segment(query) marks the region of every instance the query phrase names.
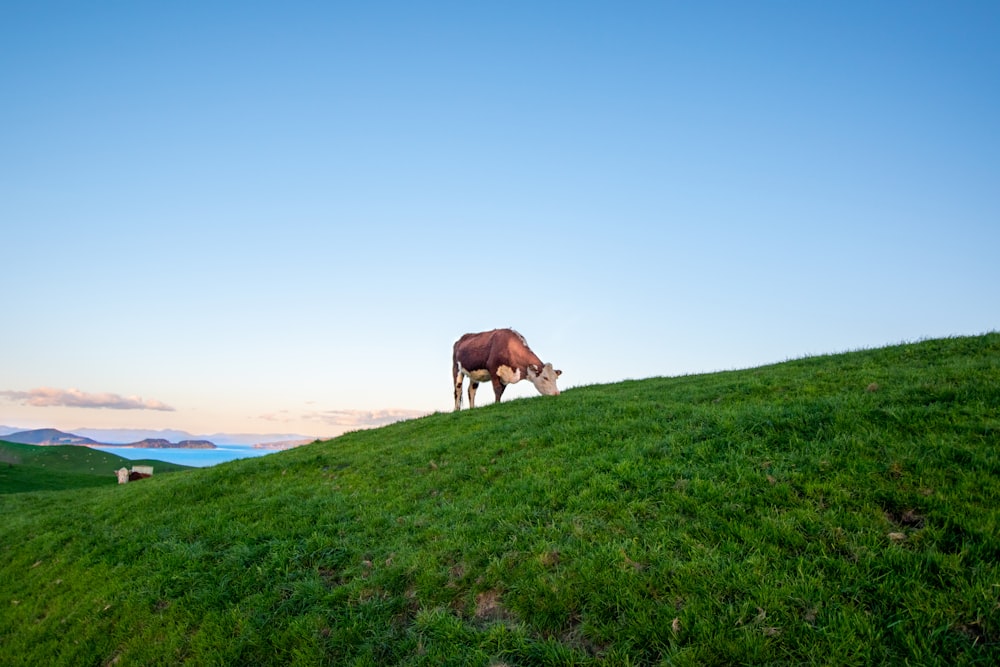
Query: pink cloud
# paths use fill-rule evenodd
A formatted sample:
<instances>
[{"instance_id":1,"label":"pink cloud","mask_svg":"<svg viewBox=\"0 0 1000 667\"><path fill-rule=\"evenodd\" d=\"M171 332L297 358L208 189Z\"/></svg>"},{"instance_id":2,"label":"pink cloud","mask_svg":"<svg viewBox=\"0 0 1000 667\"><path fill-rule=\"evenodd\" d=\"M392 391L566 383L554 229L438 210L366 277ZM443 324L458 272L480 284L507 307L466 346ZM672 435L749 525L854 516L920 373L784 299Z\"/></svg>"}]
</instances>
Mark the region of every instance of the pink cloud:
<instances>
[{"instance_id":1,"label":"pink cloud","mask_svg":"<svg viewBox=\"0 0 1000 667\"><path fill-rule=\"evenodd\" d=\"M126 397L110 393L86 393L74 388L65 389L42 387L24 391L0 391L0 396L12 401L35 407L72 407L92 409L141 410L174 411L174 408L160 401L153 399L146 400L136 396Z\"/></svg>"}]
</instances>

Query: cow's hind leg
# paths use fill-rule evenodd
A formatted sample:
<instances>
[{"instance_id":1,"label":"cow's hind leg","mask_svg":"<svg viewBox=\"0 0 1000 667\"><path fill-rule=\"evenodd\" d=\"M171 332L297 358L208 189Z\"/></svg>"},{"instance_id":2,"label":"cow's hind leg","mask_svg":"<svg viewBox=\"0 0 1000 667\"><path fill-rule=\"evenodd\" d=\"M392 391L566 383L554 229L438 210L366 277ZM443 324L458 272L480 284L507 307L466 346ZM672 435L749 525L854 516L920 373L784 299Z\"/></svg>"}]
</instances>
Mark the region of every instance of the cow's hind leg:
<instances>
[{"instance_id":1,"label":"cow's hind leg","mask_svg":"<svg viewBox=\"0 0 1000 667\"><path fill-rule=\"evenodd\" d=\"M456 373L454 378L455 384L454 394L455 402L455 410L457 411L461 410L464 378L462 372Z\"/></svg>"},{"instance_id":2,"label":"cow's hind leg","mask_svg":"<svg viewBox=\"0 0 1000 667\"><path fill-rule=\"evenodd\" d=\"M470 409L474 408L474 404L476 392L480 384L471 380L470 377L470 384L468 390L469 401L469 405Z\"/></svg>"}]
</instances>

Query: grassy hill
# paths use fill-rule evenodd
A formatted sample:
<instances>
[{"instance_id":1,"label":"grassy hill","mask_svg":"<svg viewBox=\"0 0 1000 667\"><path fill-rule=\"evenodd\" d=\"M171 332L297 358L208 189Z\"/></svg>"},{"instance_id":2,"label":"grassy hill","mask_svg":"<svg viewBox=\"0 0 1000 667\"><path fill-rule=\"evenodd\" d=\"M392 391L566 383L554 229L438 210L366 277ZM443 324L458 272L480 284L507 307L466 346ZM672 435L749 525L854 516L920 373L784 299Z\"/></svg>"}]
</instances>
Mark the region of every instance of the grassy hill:
<instances>
[{"instance_id":1,"label":"grassy hill","mask_svg":"<svg viewBox=\"0 0 1000 667\"><path fill-rule=\"evenodd\" d=\"M156 474L186 470L191 467L161 461L147 460L131 460L112 454L82 446L71 445L57 446L41 446L13 443L0 440L0 495L5 494L44 490L57 490L118 485L114 471L122 467L130 467L134 465L152 465Z\"/></svg>"},{"instance_id":2,"label":"grassy hill","mask_svg":"<svg viewBox=\"0 0 1000 667\"><path fill-rule=\"evenodd\" d=\"M135 664L427 665L996 664L1000 659L1000 333L798 360L751 370L594 386L457 413L439 414L270 455L111 488L0 495L0 664L124 665Z\"/></svg>"}]
</instances>

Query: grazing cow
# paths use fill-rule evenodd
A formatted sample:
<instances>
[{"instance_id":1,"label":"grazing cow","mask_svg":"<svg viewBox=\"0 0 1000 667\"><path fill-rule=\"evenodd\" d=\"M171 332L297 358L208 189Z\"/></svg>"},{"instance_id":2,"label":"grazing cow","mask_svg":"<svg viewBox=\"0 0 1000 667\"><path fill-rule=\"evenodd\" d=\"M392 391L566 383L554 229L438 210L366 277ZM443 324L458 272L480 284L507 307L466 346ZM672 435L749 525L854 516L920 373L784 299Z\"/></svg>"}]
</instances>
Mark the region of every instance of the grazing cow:
<instances>
[{"instance_id":1,"label":"grazing cow","mask_svg":"<svg viewBox=\"0 0 1000 667\"><path fill-rule=\"evenodd\" d=\"M129 478L129 470L123 467L123 468L116 470L117 479L119 484L124 484L130 481Z\"/></svg>"},{"instance_id":2,"label":"grazing cow","mask_svg":"<svg viewBox=\"0 0 1000 667\"><path fill-rule=\"evenodd\" d=\"M537 355L532 352L523 336L512 329L497 329L487 332L464 334L453 346L453 377L455 385L455 410L461 409L464 378L468 377L470 381L468 392L470 408L474 407L475 394L480 382L492 381L496 399L499 403L506 386L528 378L542 395L559 395L556 381L562 370L554 370L551 363L543 364Z\"/></svg>"}]
</instances>

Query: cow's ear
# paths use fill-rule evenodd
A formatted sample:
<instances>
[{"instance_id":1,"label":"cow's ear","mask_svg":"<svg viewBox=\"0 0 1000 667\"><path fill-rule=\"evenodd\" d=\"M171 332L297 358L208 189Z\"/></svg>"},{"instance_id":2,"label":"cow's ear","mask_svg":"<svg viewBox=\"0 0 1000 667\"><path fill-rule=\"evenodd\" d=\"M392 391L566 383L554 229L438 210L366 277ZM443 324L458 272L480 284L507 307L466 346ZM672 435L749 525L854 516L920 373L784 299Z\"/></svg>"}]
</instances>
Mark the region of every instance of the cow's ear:
<instances>
[{"instance_id":1,"label":"cow's ear","mask_svg":"<svg viewBox=\"0 0 1000 667\"><path fill-rule=\"evenodd\" d=\"M529 376L536 376L539 374L539 370L537 366L533 364L529 364L526 368L527 372L528 372Z\"/></svg>"},{"instance_id":2,"label":"cow's ear","mask_svg":"<svg viewBox=\"0 0 1000 667\"><path fill-rule=\"evenodd\" d=\"M560 376L561 376L562 372L561 370L556 370L555 372L557 377Z\"/></svg>"}]
</instances>

